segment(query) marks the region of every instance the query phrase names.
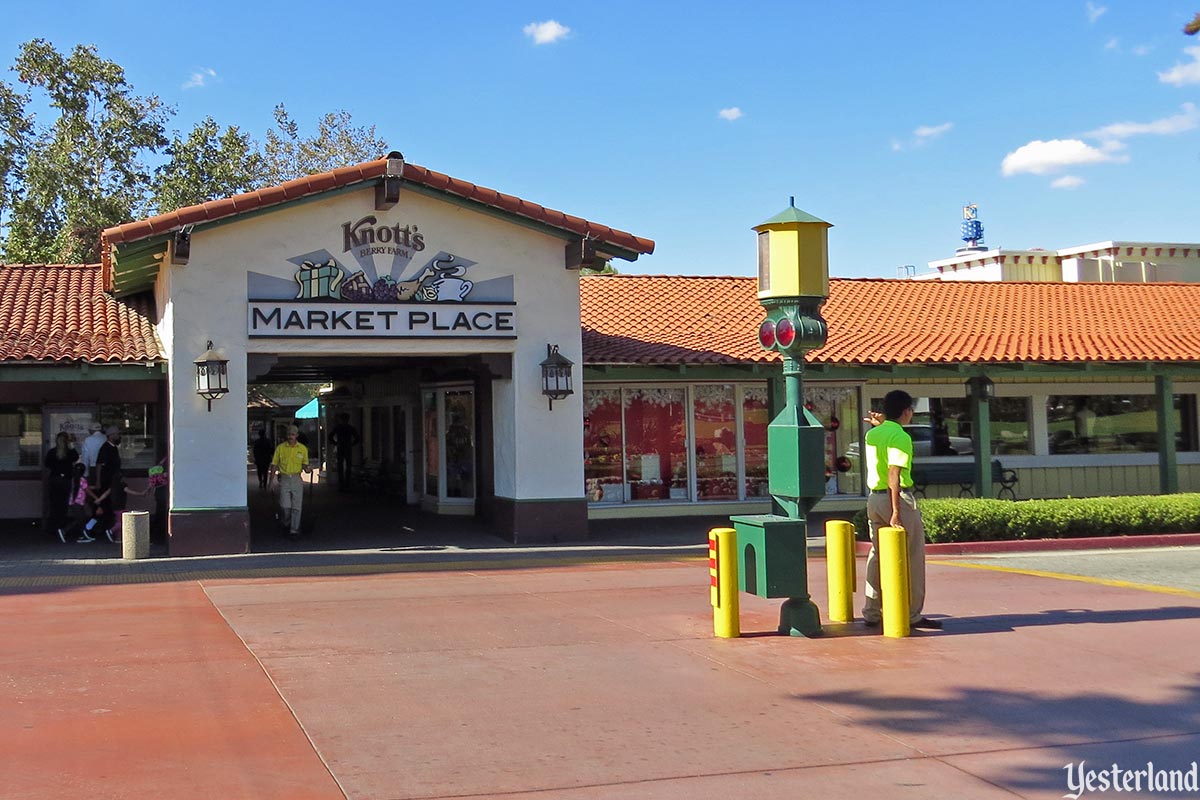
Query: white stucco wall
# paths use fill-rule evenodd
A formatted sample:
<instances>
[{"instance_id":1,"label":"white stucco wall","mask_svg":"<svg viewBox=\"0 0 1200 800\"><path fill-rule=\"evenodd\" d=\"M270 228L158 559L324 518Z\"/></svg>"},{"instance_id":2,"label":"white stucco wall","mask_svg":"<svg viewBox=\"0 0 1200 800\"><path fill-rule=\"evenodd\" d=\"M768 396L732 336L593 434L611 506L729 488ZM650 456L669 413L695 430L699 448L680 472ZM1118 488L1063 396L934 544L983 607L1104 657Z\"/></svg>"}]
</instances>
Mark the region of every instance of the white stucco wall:
<instances>
[{"instance_id":1,"label":"white stucco wall","mask_svg":"<svg viewBox=\"0 0 1200 800\"><path fill-rule=\"evenodd\" d=\"M558 344L563 355L581 365L578 274L563 268L564 240L506 219L412 192L402 193L400 204L390 210L375 212L372 185L350 192L327 196L194 231L190 264L166 267L157 291L166 298L159 329L169 357L172 401L171 468L174 484L172 508L225 508L246 506L246 356L252 353L325 356L358 354L401 357L510 352L513 356L513 379L493 382L496 495L517 499L582 497L581 395L557 402L551 412L541 391L539 362L546 357L546 343ZM343 250L343 224L373 214L380 225L417 225L426 245L400 277L405 277L442 250L476 262L466 277L476 283L512 275L517 317L517 339L329 339L249 338L247 320L247 273L251 271L291 281L297 257L327 251L353 272L358 266ZM195 392L193 360L204 351L208 338L230 359L230 397L214 402L211 414ZM377 263L383 273L391 260L380 256ZM582 379L576 366L576 390Z\"/></svg>"}]
</instances>

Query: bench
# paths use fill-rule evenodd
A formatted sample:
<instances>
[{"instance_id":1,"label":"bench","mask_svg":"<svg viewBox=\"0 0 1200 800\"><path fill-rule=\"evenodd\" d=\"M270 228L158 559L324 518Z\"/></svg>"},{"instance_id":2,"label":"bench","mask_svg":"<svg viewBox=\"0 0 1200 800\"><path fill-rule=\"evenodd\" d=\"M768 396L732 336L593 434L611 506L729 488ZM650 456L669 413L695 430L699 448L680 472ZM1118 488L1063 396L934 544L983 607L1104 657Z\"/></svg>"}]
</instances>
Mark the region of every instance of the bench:
<instances>
[{"instance_id":1,"label":"bench","mask_svg":"<svg viewBox=\"0 0 1200 800\"><path fill-rule=\"evenodd\" d=\"M927 462L915 461L911 470L914 494L925 497L925 488L932 484L958 484L960 488L959 497L974 497L975 465L971 461L951 462ZM991 482L1001 484L996 499L1004 499L1006 495L1011 500L1016 500L1015 487L1019 479L1015 470L1003 468L999 460L992 459Z\"/></svg>"}]
</instances>

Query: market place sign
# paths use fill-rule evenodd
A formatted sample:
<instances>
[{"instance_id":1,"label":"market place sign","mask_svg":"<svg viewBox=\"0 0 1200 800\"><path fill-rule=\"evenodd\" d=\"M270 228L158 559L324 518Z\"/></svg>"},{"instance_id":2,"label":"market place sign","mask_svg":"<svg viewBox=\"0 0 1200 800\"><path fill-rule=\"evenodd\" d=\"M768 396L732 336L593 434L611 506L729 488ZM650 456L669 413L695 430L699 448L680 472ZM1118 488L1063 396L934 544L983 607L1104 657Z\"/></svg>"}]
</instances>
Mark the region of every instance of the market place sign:
<instances>
[{"instance_id":1,"label":"market place sign","mask_svg":"<svg viewBox=\"0 0 1200 800\"><path fill-rule=\"evenodd\" d=\"M298 266L292 277L294 284L290 292L282 285L265 296L254 291L247 308L249 337L320 338L418 338L516 339L516 304L512 301L511 278L505 295L488 294L472 299L477 287L467 272L476 262L442 251L417 268L414 257L426 248L425 241L415 225L381 225L373 214L356 221L342 224L343 255L291 261ZM344 267L339 258L356 261L358 269ZM387 274L377 268L381 261L388 266Z\"/></svg>"}]
</instances>

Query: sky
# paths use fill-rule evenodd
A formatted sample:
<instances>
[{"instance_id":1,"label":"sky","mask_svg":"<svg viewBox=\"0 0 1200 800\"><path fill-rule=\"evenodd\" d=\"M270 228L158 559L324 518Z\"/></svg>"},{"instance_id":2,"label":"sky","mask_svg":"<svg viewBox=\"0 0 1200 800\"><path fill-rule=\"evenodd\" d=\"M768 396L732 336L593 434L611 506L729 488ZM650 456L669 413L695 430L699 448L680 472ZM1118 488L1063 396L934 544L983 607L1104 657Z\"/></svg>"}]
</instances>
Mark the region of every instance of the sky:
<instances>
[{"instance_id":1,"label":"sky","mask_svg":"<svg viewBox=\"0 0 1200 800\"><path fill-rule=\"evenodd\" d=\"M797 207L830 223L830 274L835 277L896 277L900 269L955 255L964 205L976 204L988 247L1057 249L1107 240L1200 242L1200 39L1180 32L1200 8L1200 0L1010 0L974 3L795 0L788 2L500 2L457 0L363 4L312 2L57 2L51 5L0 0L0 64L10 67L22 42L44 37L64 53L82 42L123 66L136 94L156 94L176 111L168 127L185 132L207 115L263 139L279 102L311 134L320 115L341 109L419 165L656 241L655 253L616 267L629 274L755 275L755 225L784 210L793 195Z\"/></svg>"}]
</instances>

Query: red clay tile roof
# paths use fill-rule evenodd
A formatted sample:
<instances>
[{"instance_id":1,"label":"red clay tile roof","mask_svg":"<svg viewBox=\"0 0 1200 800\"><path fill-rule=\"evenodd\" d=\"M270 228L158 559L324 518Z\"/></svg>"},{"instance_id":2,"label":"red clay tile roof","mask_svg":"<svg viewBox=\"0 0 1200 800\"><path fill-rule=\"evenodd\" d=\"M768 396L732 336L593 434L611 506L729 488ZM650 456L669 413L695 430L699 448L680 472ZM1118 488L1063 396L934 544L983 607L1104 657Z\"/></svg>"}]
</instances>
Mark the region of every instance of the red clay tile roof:
<instances>
[{"instance_id":1,"label":"red clay tile roof","mask_svg":"<svg viewBox=\"0 0 1200 800\"><path fill-rule=\"evenodd\" d=\"M162 359L162 349L153 325L153 300L149 293L116 300L103 291L101 265L0 265L0 360L58 360L98 362L147 361Z\"/></svg>"},{"instance_id":2,"label":"red clay tile roof","mask_svg":"<svg viewBox=\"0 0 1200 800\"><path fill-rule=\"evenodd\" d=\"M833 279L823 313L830 329L826 346L808 354L806 361L827 364L904 364L1018 362L1199 362L1200 354L1200 284L995 283ZM754 277L590 276L581 278L583 349L587 364L726 364L776 361L779 355L760 348L756 330L765 316L757 298Z\"/></svg>"},{"instance_id":3,"label":"red clay tile roof","mask_svg":"<svg viewBox=\"0 0 1200 800\"><path fill-rule=\"evenodd\" d=\"M109 228L103 232L101 245L106 275L106 285L111 287L110 262L111 246L168 232L189 224L209 222L356 183L372 180L384 175L388 159L381 159L304 177L255 191L184 208L154 217ZM414 164L405 163L403 176L405 180L520 216L640 254L652 253L656 244L651 240L577 217L436 172Z\"/></svg>"}]
</instances>

